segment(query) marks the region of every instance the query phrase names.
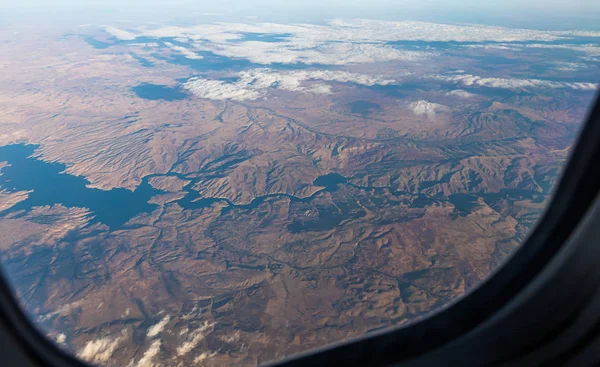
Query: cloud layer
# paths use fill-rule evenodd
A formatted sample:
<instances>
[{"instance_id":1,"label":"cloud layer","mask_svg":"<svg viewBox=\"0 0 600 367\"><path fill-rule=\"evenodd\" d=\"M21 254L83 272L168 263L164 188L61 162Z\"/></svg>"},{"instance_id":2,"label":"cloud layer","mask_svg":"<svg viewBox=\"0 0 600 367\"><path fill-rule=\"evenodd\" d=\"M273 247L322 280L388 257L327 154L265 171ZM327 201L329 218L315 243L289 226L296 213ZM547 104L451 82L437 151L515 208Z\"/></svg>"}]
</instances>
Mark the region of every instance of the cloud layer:
<instances>
[{"instance_id":1,"label":"cloud layer","mask_svg":"<svg viewBox=\"0 0 600 367\"><path fill-rule=\"evenodd\" d=\"M360 20L333 20L325 24L225 23L202 24L190 27L171 26L150 28L146 27L124 30L113 27L105 27L106 32L121 40L134 40L139 37L176 40L164 43L167 47L189 59L203 59L196 51L208 51L223 57L245 59L257 64L270 65L305 63L326 70L328 65L354 65L347 68L354 70L365 70L359 64L390 62L404 62L408 70L419 70L422 61L440 56L439 52L432 52L429 46L416 44L416 49L404 49L403 42L460 42L458 49L469 54L478 50L511 52L529 49L566 49L582 53L579 57L594 61L600 54L600 47L592 45L545 43L571 39L575 37L600 37L600 32L562 31L548 31L474 25L454 25L407 21L396 22L358 19ZM393 80L342 71L315 70L309 71L275 71L268 69L253 69L239 73L237 82L230 82L204 77L193 77L182 85L199 97L216 100L255 100L265 97L271 89L306 93L327 94L332 93L330 82L348 82L366 85L385 85L397 82ZM595 84L587 82L562 82L531 78L513 78L480 76L464 73L442 74L428 77L464 86L473 86L510 89L549 88L593 91L597 89ZM589 67L576 59L565 63L553 63L553 69L561 71L573 71ZM465 90L448 91L449 96L468 98L474 96ZM389 72L388 66L382 66L382 70ZM432 62L423 66L430 67Z\"/></svg>"},{"instance_id":2,"label":"cloud layer","mask_svg":"<svg viewBox=\"0 0 600 367\"><path fill-rule=\"evenodd\" d=\"M556 89L563 88L578 90L585 90L592 91L597 89L597 85L593 83L583 82L560 82L536 79L499 78L489 78L477 76L469 74L461 74L446 76L442 75L432 76L432 78L440 80L468 86L480 86L492 88L517 89L538 88L552 88Z\"/></svg>"},{"instance_id":3,"label":"cloud layer","mask_svg":"<svg viewBox=\"0 0 600 367\"><path fill-rule=\"evenodd\" d=\"M206 24L190 27L180 27L172 26L149 29L142 27L135 29L137 36L162 37L176 37L215 42L222 42L242 39L244 33L272 34L288 34L290 42L302 40L305 46L332 41L359 42L420 41L430 41L485 42L485 41L504 42L544 41L554 41L577 36L582 37L600 37L600 32L562 31L548 31L479 25L454 25L413 21L389 21L358 19L347 20L338 19L329 21L326 25L259 23L248 24L240 23L222 23ZM120 34L112 34L121 39L130 39L132 32L125 32ZM110 26L110 31L115 32L116 28Z\"/></svg>"},{"instance_id":4,"label":"cloud layer","mask_svg":"<svg viewBox=\"0 0 600 367\"><path fill-rule=\"evenodd\" d=\"M432 52L399 50L387 45L378 44L340 43L318 43L306 45L301 42L268 42L251 41L242 43L226 44L219 44L213 45L211 51L216 54L228 57L245 58L252 62L262 64L271 64L275 63L288 64L301 63L310 64L339 65L395 61L405 61L410 62L420 60L437 55Z\"/></svg>"},{"instance_id":5,"label":"cloud layer","mask_svg":"<svg viewBox=\"0 0 600 367\"><path fill-rule=\"evenodd\" d=\"M369 86L394 84L395 80L342 71L334 71L326 70L279 72L268 69L253 69L238 74L239 80L233 83L196 77L190 79L182 86L199 97L216 100L230 99L235 100L254 100L264 97L269 89L276 89L288 91L323 94L332 93L330 85L313 81L339 82L359 84Z\"/></svg>"},{"instance_id":6,"label":"cloud layer","mask_svg":"<svg viewBox=\"0 0 600 367\"><path fill-rule=\"evenodd\" d=\"M261 64L281 63L285 64L296 63L334 65L394 61L413 62L438 55L429 51L400 50L392 46L389 42L408 41L445 42L540 42L561 40L576 36L589 36L600 37L600 32L548 31L516 29L478 25L454 25L408 21L397 22L370 20L333 20L324 25L259 23L252 24L234 23L203 24L191 27L168 26L150 29L143 27L132 30L123 30L113 27L105 27L106 32L120 40L133 40L138 37L172 38L195 47L200 47L222 56L242 58ZM270 42L244 39L246 34L284 35L279 42ZM186 47L176 46L178 51L191 58L198 57L184 51ZM489 45L480 47L507 49L507 45Z\"/></svg>"}]
</instances>

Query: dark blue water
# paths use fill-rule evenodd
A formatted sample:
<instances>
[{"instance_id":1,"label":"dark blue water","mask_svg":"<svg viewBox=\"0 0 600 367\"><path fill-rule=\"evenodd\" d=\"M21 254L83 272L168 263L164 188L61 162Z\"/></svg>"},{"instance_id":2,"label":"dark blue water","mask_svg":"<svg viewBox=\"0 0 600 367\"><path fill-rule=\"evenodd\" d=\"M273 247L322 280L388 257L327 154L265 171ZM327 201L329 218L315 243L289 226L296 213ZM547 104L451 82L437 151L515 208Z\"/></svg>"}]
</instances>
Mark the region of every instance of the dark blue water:
<instances>
[{"instance_id":1,"label":"dark blue water","mask_svg":"<svg viewBox=\"0 0 600 367\"><path fill-rule=\"evenodd\" d=\"M237 76L234 76L230 77L224 77L218 78L218 80L223 81L229 83L233 83L238 82L241 78Z\"/></svg>"},{"instance_id":2,"label":"dark blue water","mask_svg":"<svg viewBox=\"0 0 600 367\"><path fill-rule=\"evenodd\" d=\"M458 215L463 216L467 215L475 208L479 205L477 201L478 197L476 195L464 194L453 194L448 197L450 202L455 206L455 211Z\"/></svg>"},{"instance_id":3,"label":"dark blue water","mask_svg":"<svg viewBox=\"0 0 600 367\"><path fill-rule=\"evenodd\" d=\"M502 189L496 193L481 193L479 194L484 200L488 205L492 206L496 202L503 199L513 202L519 200L530 200L535 203L541 203L545 198L545 194L540 192L524 189Z\"/></svg>"},{"instance_id":4,"label":"dark blue water","mask_svg":"<svg viewBox=\"0 0 600 367\"><path fill-rule=\"evenodd\" d=\"M186 99L190 96L179 87L171 87L163 85L144 83L139 85L132 88L138 97L145 99L152 100L164 100L169 101Z\"/></svg>"},{"instance_id":5,"label":"dark blue water","mask_svg":"<svg viewBox=\"0 0 600 367\"><path fill-rule=\"evenodd\" d=\"M171 53L168 57L158 54L153 54L153 57L160 59L172 64L187 66L195 70L203 72L206 71L240 71L255 68L261 68L267 66L272 69L279 70L299 70L311 68L327 67L327 65L316 64L294 63L287 64L277 63L265 64L255 63L243 58L232 58L215 54L208 51L195 52L204 58L201 59L189 59L182 55L175 53Z\"/></svg>"},{"instance_id":6,"label":"dark blue water","mask_svg":"<svg viewBox=\"0 0 600 367\"><path fill-rule=\"evenodd\" d=\"M243 37L235 41L236 42L256 41L272 43L281 42L287 39L293 35L286 33L277 34L261 33L243 33L242 35Z\"/></svg>"},{"instance_id":7,"label":"dark blue water","mask_svg":"<svg viewBox=\"0 0 600 367\"><path fill-rule=\"evenodd\" d=\"M361 101L355 101L350 103L349 105L351 113L358 114L362 115L362 117L366 117L373 112L381 110L380 105L372 102L360 100Z\"/></svg>"},{"instance_id":8,"label":"dark blue water","mask_svg":"<svg viewBox=\"0 0 600 367\"><path fill-rule=\"evenodd\" d=\"M338 185L347 183L347 179L343 176L336 173L331 173L326 175L320 176L314 180L313 185L318 186L324 186L326 191L332 192L338 190Z\"/></svg>"},{"instance_id":9,"label":"dark blue water","mask_svg":"<svg viewBox=\"0 0 600 367\"><path fill-rule=\"evenodd\" d=\"M168 56L158 53L152 55L154 58L162 60L172 64L187 66L198 71L225 71L229 70L238 71L254 68L264 67L266 64L255 63L243 58L234 58L218 55L209 51L198 51L197 54L203 57L202 59L190 59L176 52L170 52ZM170 37L161 38L143 37L138 37L134 40L120 40L115 38L111 38L109 43L99 41L92 36L84 38L86 42L95 48L100 49L104 49L116 45L124 45L144 43L157 43L159 49L168 49L166 42L179 46L188 48L189 44L178 41ZM255 40L265 42L280 42L285 40L290 35L286 34L276 34L246 33L243 38L235 42ZM327 65L315 64L307 64L299 62L290 64L276 63L267 64L269 68L280 70L294 70L312 68L327 67ZM150 67L154 65L148 60L132 55L136 59L141 62L143 66Z\"/></svg>"},{"instance_id":10,"label":"dark blue water","mask_svg":"<svg viewBox=\"0 0 600 367\"><path fill-rule=\"evenodd\" d=\"M516 65L522 63L522 61L516 58L510 58L502 56L478 55L472 55L471 58L475 60L482 65L486 66L487 71L492 71L497 68L503 70L502 68L508 65Z\"/></svg>"},{"instance_id":11,"label":"dark blue water","mask_svg":"<svg viewBox=\"0 0 600 367\"><path fill-rule=\"evenodd\" d=\"M413 208L423 208L426 206L434 204L437 200L428 197L428 196L422 194L418 194L418 197L411 202L410 207Z\"/></svg>"},{"instance_id":12,"label":"dark blue water","mask_svg":"<svg viewBox=\"0 0 600 367\"><path fill-rule=\"evenodd\" d=\"M151 197L162 192L151 187L145 180L134 192L124 189L103 190L85 187L90 182L83 178L63 173L67 166L61 164L44 162L30 156L38 146L19 144L0 147L0 161L6 161L11 165L2 169L0 179L0 185L10 191L33 190L27 199L17 204L4 213L22 210L28 211L35 206L61 204L67 207L80 207L90 209L95 217L91 222L101 222L112 228L122 227L126 222L138 214L154 210L158 205L147 203Z\"/></svg>"},{"instance_id":13,"label":"dark blue water","mask_svg":"<svg viewBox=\"0 0 600 367\"><path fill-rule=\"evenodd\" d=\"M229 58L206 51L201 51L196 53L202 56L202 59L190 59L180 54L174 52L166 57L159 54L152 54L155 58L160 59L172 64L187 66L198 71L219 71L232 70L236 71L265 66L263 65L253 63L246 59Z\"/></svg>"},{"instance_id":14,"label":"dark blue water","mask_svg":"<svg viewBox=\"0 0 600 367\"><path fill-rule=\"evenodd\" d=\"M391 97L400 98L413 97L415 90L439 90L439 84L423 80L419 83L415 82L406 82L399 85L390 84L388 85L383 85L365 86L357 85L358 88L363 88L375 91Z\"/></svg>"},{"instance_id":15,"label":"dark blue water","mask_svg":"<svg viewBox=\"0 0 600 367\"><path fill-rule=\"evenodd\" d=\"M113 45L112 43L108 43L102 42L94 38L95 37L87 36L89 37L85 37L84 40L93 47L97 49L105 49Z\"/></svg>"},{"instance_id":16,"label":"dark blue water","mask_svg":"<svg viewBox=\"0 0 600 367\"><path fill-rule=\"evenodd\" d=\"M144 58L133 53L131 53L129 54L143 66L146 67L154 67L154 63Z\"/></svg>"},{"instance_id":17,"label":"dark blue water","mask_svg":"<svg viewBox=\"0 0 600 367\"><path fill-rule=\"evenodd\" d=\"M191 182L183 189L188 192L186 196L176 202L183 208L192 210L195 209L199 209L209 207L213 204L219 202L223 202L232 205L229 201L225 199L209 198L201 198L198 192L191 189L195 182Z\"/></svg>"},{"instance_id":18,"label":"dark blue water","mask_svg":"<svg viewBox=\"0 0 600 367\"><path fill-rule=\"evenodd\" d=\"M457 48L467 45L488 45L499 44L511 46L521 46L529 44L536 44L557 45L561 44L570 45L577 45L596 44L600 42L600 37L574 37L572 38L568 38L550 41L512 41L514 42L496 41L474 42L469 41L465 42L451 41L407 41L409 40L393 41L387 42L387 44L397 48L412 50L428 49L445 50Z\"/></svg>"},{"instance_id":19,"label":"dark blue water","mask_svg":"<svg viewBox=\"0 0 600 367\"><path fill-rule=\"evenodd\" d=\"M147 184L150 176L145 178L134 192L123 189L102 190L85 187L90 182L83 178L63 173L66 168L64 164L46 162L30 157L38 146L20 144L0 147L0 161L7 161L11 166L4 167L0 176L0 186L10 191L34 190L27 199L1 214L23 210L28 211L37 206L61 204L67 207L82 207L90 209L94 218L91 223L102 222L113 229L122 227L126 222L139 214L150 212L158 206L147 202L151 197L163 193ZM217 202L222 202L228 206L223 209L224 213L234 209L247 210L256 208L270 198L287 196L292 202L309 202L316 194L307 198L299 198L291 195L281 194L266 195L256 198L247 204L236 205L226 199L216 198L201 198L198 192L192 189L196 181L192 180L184 189L189 194L176 202L185 209L199 209L208 207ZM329 213L327 209L321 209L322 219L317 223L306 224L303 228L327 228L352 215L364 216L363 212L349 214L346 210L341 213ZM314 185L325 186L325 191L335 192L340 186L348 181L339 174L328 174L317 178Z\"/></svg>"}]
</instances>

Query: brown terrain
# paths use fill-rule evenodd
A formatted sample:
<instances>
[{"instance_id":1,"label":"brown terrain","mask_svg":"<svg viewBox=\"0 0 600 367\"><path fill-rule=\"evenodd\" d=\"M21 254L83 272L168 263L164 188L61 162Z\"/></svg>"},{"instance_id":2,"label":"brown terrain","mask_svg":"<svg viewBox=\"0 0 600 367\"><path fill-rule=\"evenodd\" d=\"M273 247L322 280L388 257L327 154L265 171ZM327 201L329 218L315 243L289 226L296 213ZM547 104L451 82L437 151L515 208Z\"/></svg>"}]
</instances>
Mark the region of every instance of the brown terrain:
<instances>
[{"instance_id":1,"label":"brown terrain","mask_svg":"<svg viewBox=\"0 0 600 367\"><path fill-rule=\"evenodd\" d=\"M42 32L0 33L0 142L2 146L22 143L35 144L36 159L64 164L66 174L86 178L89 188L135 190L145 182L157 192L151 196L152 210L138 213L124 224L111 226L94 219L93 209L57 203L10 211L13 205L26 203L30 190L0 190L0 259L19 299L43 332L63 348L94 364L126 366L253 365L376 330L412 322L476 286L522 242L546 204L594 92L563 89L502 93L489 89L465 99L448 93L447 84L425 76L439 72L440 66L471 66L470 73L487 70L466 51L402 67L412 72L394 94L375 88L331 81L332 94L313 94L274 89L265 100L210 100L193 96L172 100L139 98L131 87L145 83L176 87L179 79L196 75L189 67L168 62L140 46L119 45L95 50L80 37ZM523 64L502 66L498 72L524 74L529 59L523 55ZM369 66L390 77L399 66L392 62ZM152 60L153 68L143 68L132 54ZM368 72L361 64L350 71ZM0 174L11 163L3 162Z\"/></svg>"}]
</instances>

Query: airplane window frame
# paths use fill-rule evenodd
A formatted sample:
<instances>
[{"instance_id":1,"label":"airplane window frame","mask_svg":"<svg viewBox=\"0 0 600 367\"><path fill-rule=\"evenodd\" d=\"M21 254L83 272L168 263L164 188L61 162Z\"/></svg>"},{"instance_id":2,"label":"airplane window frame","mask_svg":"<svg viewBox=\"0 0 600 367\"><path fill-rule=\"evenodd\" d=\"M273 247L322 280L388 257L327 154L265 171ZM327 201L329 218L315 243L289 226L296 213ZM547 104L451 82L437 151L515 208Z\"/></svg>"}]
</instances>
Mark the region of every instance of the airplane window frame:
<instances>
[{"instance_id":1,"label":"airplane window frame","mask_svg":"<svg viewBox=\"0 0 600 367\"><path fill-rule=\"evenodd\" d=\"M342 365L379 366L392 365L415 366L444 365L453 360L460 360L462 366L514 365L519 358L534 358L537 345L532 345L534 336L545 345L558 345L555 352L564 352L558 348L568 344L570 349L552 363L559 365L574 358L583 358L577 351L590 352L590 345L599 344L594 338L600 333L600 320L590 319L587 311L591 302L600 302L600 270L582 278L581 272L594 264L594 254L600 255L600 246L595 246L594 238L600 238L600 204L598 193L600 184L600 129L600 96L597 94L550 201L540 219L521 246L476 287L449 304L433 312L428 316L404 326L395 327L308 351L267 365L282 367L325 365ZM10 365L59 366L88 366L58 347L39 332L20 307L4 275L0 279L0 357ZM552 320L544 319L549 330L541 341L539 333L532 332L528 337L526 316L535 319L536 307L541 307L540 316L550 310L565 315ZM556 340L559 332L572 329L577 323L576 334L567 334L564 338L579 337L584 343L573 352L573 342L560 344ZM516 315L515 301L529 302L528 313ZM540 298L539 289L550 287L554 293ZM573 286L586 291L581 295L574 295ZM500 345L490 344L494 342L505 342L508 338L511 342ZM586 327L581 325L583 317L589 323ZM547 300L559 300L556 304L549 305ZM534 327L537 322L531 322L529 326ZM535 359L529 365L536 366ZM498 328L503 322L507 326Z\"/></svg>"}]
</instances>

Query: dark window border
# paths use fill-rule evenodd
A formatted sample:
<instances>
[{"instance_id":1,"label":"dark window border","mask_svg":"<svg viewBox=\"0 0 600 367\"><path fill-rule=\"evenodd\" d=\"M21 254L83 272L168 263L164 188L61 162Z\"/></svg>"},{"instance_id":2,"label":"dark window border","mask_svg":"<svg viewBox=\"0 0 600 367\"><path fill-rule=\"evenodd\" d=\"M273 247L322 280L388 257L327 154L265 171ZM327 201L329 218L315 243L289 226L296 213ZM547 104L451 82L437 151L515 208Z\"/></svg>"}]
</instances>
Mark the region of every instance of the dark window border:
<instances>
[{"instance_id":1,"label":"dark window border","mask_svg":"<svg viewBox=\"0 0 600 367\"><path fill-rule=\"evenodd\" d=\"M402 327L385 330L303 353L270 365L284 367L334 365L380 366L391 365L416 366L448 365L473 366L526 365L563 365L569 363L590 362L584 358L598 354L596 362L600 362L600 341L596 340L600 331L600 312L592 312L600 308L600 251L600 203L597 199L600 184L600 100L597 96L596 102L580 134L551 201L537 225L520 248L478 287L424 319ZM86 366L83 362L61 350L39 333L22 311L3 275L0 280L0 358L10 366Z\"/></svg>"}]
</instances>

